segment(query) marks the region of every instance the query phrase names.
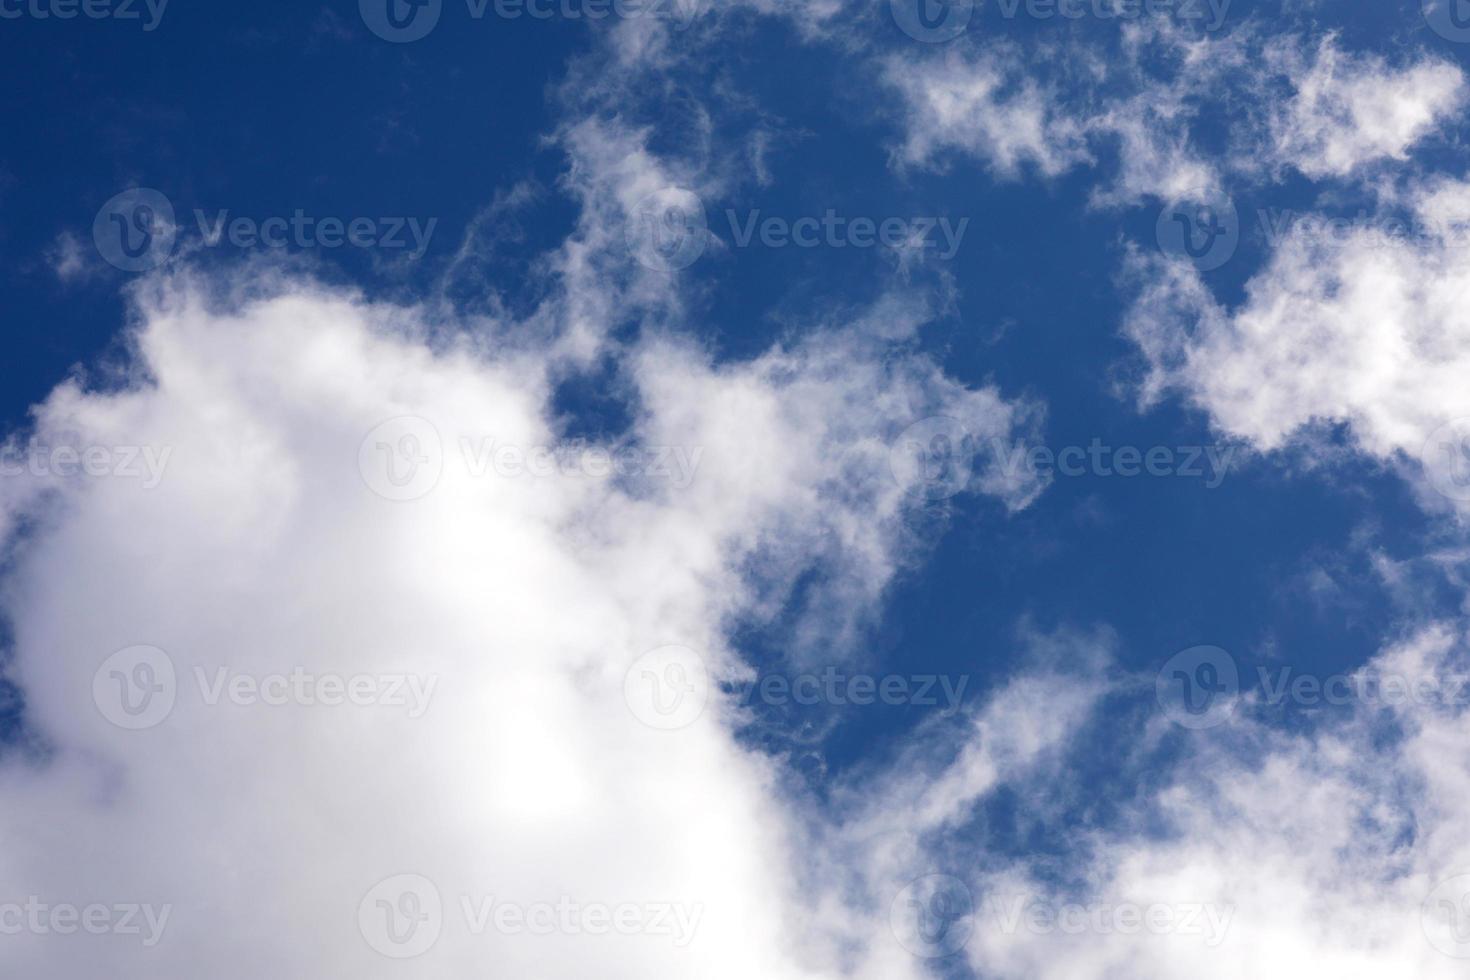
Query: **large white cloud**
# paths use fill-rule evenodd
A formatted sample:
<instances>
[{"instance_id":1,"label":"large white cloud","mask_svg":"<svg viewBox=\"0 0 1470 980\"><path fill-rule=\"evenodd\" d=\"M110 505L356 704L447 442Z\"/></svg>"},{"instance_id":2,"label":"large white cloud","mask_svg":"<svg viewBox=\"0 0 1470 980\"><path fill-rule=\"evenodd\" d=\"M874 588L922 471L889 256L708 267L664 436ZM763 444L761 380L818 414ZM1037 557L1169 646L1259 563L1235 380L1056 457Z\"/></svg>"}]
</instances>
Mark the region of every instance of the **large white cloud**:
<instances>
[{"instance_id":1,"label":"large white cloud","mask_svg":"<svg viewBox=\"0 0 1470 980\"><path fill-rule=\"evenodd\" d=\"M379 880L410 872L434 882L446 906L441 936L420 967L453 976L486 969L538 976L805 976L832 971L824 941L800 929L798 813L785 804L775 763L736 745L734 708L713 693L702 716L678 732L646 726L625 701L625 675L642 654L674 643L698 651L714 680L749 670L725 638L732 617L775 611L783 585L814 564L829 585L805 610L795 642L837 656L917 544L905 515L923 496L896 480L889 445L912 421L937 414L963 421L978 438L1004 437L1029 417L990 390L964 390L923 359L857 323L747 363L718 366L689 345L653 338L625 352L637 423L625 446L685 450L686 470L606 476L606 460L536 477L491 452L554 445L554 357L495 349L406 308L377 305L291 278L222 286L183 272L139 292L131 374L101 391L65 384L36 412L35 444L166 448L162 480L44 474L6 483L6 522L23 522L4 598L15 641L8 674L26 694L28 724L47 749L38 758L12 753L0 769L4 902L170 904L163 940L25 933L5 937L5 963L17 973L75 976L405 975L359 934L358 903ZM470 934L460 897L508 902L671 903L699 917L694 937ZM221 668L227 675L414 676L427 700L415 706L208 703ZM166 651L179 681L171 714L140 731L117 727L118 678L150 680L109 656L140 644ZM887 978L918 962L890 950L874 939ZM1033 490L997 483L994 492L1020 501Z\"/></svg>"}]
</instances>

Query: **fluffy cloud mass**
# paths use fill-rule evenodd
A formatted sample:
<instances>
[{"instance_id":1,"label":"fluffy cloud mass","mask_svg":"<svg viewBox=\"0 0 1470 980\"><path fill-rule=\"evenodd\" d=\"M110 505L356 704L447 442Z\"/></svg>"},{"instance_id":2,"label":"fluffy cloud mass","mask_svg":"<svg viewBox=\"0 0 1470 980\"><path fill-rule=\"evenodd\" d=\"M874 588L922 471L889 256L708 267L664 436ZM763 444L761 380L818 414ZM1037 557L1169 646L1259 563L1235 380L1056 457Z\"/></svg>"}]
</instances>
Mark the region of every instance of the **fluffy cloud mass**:
<instances>
[{"instance_id":1,"label":"fluffy cloud mass","mask_svg":"<svg viewBox=\"0 0 1470 980\"><path fill-rule=\"evenodd\" d=\"M424 963L455 976L485 967L536 974L817 976L829 961L822 938L805 930L793 890L799 834L773 762L736 744L734 710L712 684L705 713L680 731L659 731L630 708L624 681L640 656L672 644L696 651L712 681L733 680L749 669L727 642L727 623L782 602L775 590L820 562L828 591L808 603L803 628L838 643L916 546L904 515L919 497L896 479L889 445L912 421L937 414L964 421L977 436L1008 437L1024 414L990 390L966 391L927 362L855 327L744 363L715 367L695 348L652 340L626 354L639 405L633 430L605 458L643 460L630 473L580 464L534 469L538 447L561 446L545 360L491 349L417 320L415 310L377 305L297 281L268 282L244 300L183 274L140 294L132 367L105 390L63 385L37 413L35 444L166 448L161 481L48 473L7 486L6 523L26 530L14 543L4 607L15 634L10 676L25 694L35 753L10 752L2 772L6 895L172 908L157 944L34 933L7 939L7 962L20 972L124 976L401 975L359 929L359 905L379 881L410 873L432 882L444 904L442 933ZM665 905L684 916L684 931L556 937L473 928L481 903L556 903L562 895L586 903ZM172 711L133 730L119 711L173 671ZM363 703L333 704L329 678L362 685ZM130 649L156 647L144 675ZM279 697L302 674L309 694ZM882 976L903 975L888 953Z\"/></svg>"}]
</instances>

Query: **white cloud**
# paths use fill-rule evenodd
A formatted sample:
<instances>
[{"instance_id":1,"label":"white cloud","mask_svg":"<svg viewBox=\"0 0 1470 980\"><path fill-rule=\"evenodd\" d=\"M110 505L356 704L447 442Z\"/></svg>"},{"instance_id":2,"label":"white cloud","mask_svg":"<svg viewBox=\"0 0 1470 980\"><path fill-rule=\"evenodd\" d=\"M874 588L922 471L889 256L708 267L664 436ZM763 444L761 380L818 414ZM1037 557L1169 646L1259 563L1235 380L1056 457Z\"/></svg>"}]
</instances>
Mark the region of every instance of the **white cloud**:
<instances>
[{"instance_id":1,"label":"white cloud","mask_svg":"<svg viewBox=\"0 0 1470 980\"><path fill-rule=\"evenodd\" d=\"M1462 299L1470 285L1470 249L1465 248L1466 188L1457 182L1436 181L1409 188L1399 205L1374 222L1345 224L1335 233L1310 234L1299 230L1329 226L1298 223L1298 233L1282 235L1264 268L1248 283L1245 301L1232 311L1222 307L1192 268L1155 261L1140 265L1140 293L1125 328L1149 360L1150 372L1143 389L1146 402L1173 385L1206 412L1220 429L1271 451L1297 440L1313 441L1328 425L1347 424L1357 447L1379 460L1429 464L1431 481L1457 475L1461 460L1445 456L1429 438L1443 427L1470 415L1470 391L1463 383L1470 366L1470 325Z\"/></svg>"},{"instance_id":2,"label":"white cloud","mask_svg":"<svg viewBox=\"0 0 1470 980\"><path fill-rule=\"evenodd\" d=\"M357 904L380 879L409 872L432 880L447 904L442 936L421 966L452 975L485 968L545 976L819 975L833 972L822 939L802 933L795 824L773 762L734 743L729 710L717 697L699 721L675 733L645 727L624 704L624 674L643 652L674 642L702 652L714 677L733 678L748 669L725 637L730 618L776 608L783 584L815 564L829 586L806 610L797 643L838 651L918 544L905 516L916 498L894 481L888 444L913 418L942 413L966 421L978 435L1004 437L1026 417L991 390L965 391L924 359L856 326L745 363L716 366L689 345L654 338L625 352L639 401L634 442L703 451L689 486L573 475L518 479L474 474L460 444L556 445L548 404L558 358L480 347L407 309L379 306L293 279L211 283L181 272L138 293L135 378L106 392L63 385L37 413L36 439L49 446L65 431L86 445L167 447L171 454L162 482L45 474L6 484L5 519L34 521L17 544L4 604L16 638L8 674L26 693L29 723L49 747L40 759L11 754L1 769L0 827L7 837L0 900L172 905L163 940L151 949L126 936L6 935L6 962L18 973L75 976L401 975L400 967L372 950L357 929ZM679 949L666 936L471 936L457 903L460 896L518 902L680 903L703 910L693 942ZM421 675L439 679L421 718L392 707L208 704L194 669L262 674ZM167 651L180 680L173 712L154 728L115 728L94 705L94 675L111 653L140 643ZM365 482L358 453L370 429L404 415L430 420L443 444L442 476L420 500L388 501L373 444ZM889 978L915 969L875 938ZM387 450L437 458L429 438L409 448L388 433Z\"/></svg>"},{"instance_id":3,"label":"white cloud","mask_svg":"<svg viewBox=\"0 0 1470 980\"><path fill-rule=\"evenodd\" d=\"M901 159L908 164L928 164L945 151L958 150L983 160L1002 177L1015 177L1025 164L1031 166L1048 178L1090 159L1079 123L1057 108L1057 93L1027 74L1021 53L1009 47L993 45L973 58L955 51L925 61L893 56L886 61L884 75L905 99L906 138Z\"/></svg>"},{"instance_id":4,"label":"white cloud","mask_svg":"<svg viewBox=\"0 0 1470 980\"><path fill-rule=\"evenodd\" d=\"M1387 64L1383 58L1369 54L1350 55L1339 50L1335 37L1323 39L1309 58L1293 43L1273 42L1265 51L1266 60L1288 77L1294 94L1270 119L1273 157L1315 179L1347 176L1381 160L1405 161L1409 150L1464 106L1465 82L1462 71L1450 62L1426 55L1398 69Z\"/></svg>"}]
</instances>

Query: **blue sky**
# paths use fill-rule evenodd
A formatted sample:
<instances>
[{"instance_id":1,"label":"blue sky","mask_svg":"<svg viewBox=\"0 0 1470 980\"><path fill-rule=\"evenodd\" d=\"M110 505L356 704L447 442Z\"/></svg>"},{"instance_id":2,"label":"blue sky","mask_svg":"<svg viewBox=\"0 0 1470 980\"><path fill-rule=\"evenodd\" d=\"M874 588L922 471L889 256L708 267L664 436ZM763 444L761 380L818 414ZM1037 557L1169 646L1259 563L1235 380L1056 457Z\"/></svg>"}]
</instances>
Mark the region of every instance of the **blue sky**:
<instances>
[{"instance_id":1,"label":"blue sky","mask_svg":"<svg viewBox=\"0 0 1470 980\"><path fill-rule=\"evenodd\" d=\"M535 18L459 0L134 6L63 19L64 0L0 0L0 251L8 351L0 366L6 457L0 488L9 731L0 822L21 845L0 876L0 950L23 974L187 976L204 969L363 976L538 967L546 975L996 977L1452 976L1470 955L1465 702L1465 518L1470 189L1464 169L1470 31L1461 0L1143 4L1011 2L673 1L595 19L570 0ZM604 943L561 913L545 935L474 920L476 900L699 909L686 934L649 925ZM149 944L118 926L76 937L29 915L35 902L169 910ZM825 688L804 705L759 684L821 675L903 680L903 694L866 705ZM1202 204L1234 229L1203 263L1159 229L1209 242ZM1435 694L1387 704L1363 677L1425 681ZM1048 913L1084 909L1078 929L1015 924L1010 903ZM225 908L274 941L247 952L220 929ZM371 698L330 709L320 686L357 678ZM1169 928L1118 929L1118 909L1164 909ZM589 449L643 461L615 478L586 461ZM56 446L97 451L97 474L57 459ZM108 846L134 838L154 866ZM279 879L250 866L265 849Z\"/></svg>"}]
</instances>

